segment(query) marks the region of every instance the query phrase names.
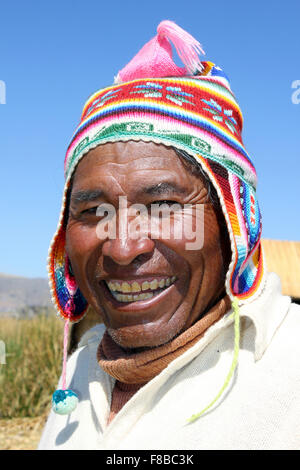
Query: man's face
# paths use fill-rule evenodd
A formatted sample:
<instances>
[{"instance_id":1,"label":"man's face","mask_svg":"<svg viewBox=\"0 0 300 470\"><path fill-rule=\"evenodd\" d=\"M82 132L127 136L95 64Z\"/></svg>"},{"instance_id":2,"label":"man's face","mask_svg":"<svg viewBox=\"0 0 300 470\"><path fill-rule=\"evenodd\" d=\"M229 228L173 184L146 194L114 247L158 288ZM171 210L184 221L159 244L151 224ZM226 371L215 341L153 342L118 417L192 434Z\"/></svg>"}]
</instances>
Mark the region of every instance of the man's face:
<instances>
[{"instance_id":1,"label":"man's face","mask_svg":"<svg viewBox=\"0 0 300 470\"><path fill-rule=\"evenodd\" d=\"M190 173L172 149L159 144L128 141L101 145L90 151L78 164L74 177L71 194L69 216L66 235L66 248L78 286L89 304L101 315L111 337L124 348L152 347L164 344L189 327L209 308L216 302L224 290L225 273L228 267L228 245L224 245L224 234L220 232L219 217L208 198L206 186L200 177ZM165 200L168 204L177 203L177 211L170 216L170 235L148 229L134 239L127 229L133 218L127 210L139 203L149 208L149 221L152 217L150 209L159 207ZM99 236L99 217L96 213L98 206L105 203L115 207L116 236ZM189 231L184 230L180 237L176 236L176 219L182 217L184 227L194 231L200 218L204 216L204 232L203 247L195 249L189 249L191 240L184 235ZM120 195L126 202L126 210L120 210L119 202ZM159 227L162 222L162 218L157 218L155 227ZM187 204L196 210L184 210ZM202 207L204 214L195 207Z\"/></svg>"}]
</instances>

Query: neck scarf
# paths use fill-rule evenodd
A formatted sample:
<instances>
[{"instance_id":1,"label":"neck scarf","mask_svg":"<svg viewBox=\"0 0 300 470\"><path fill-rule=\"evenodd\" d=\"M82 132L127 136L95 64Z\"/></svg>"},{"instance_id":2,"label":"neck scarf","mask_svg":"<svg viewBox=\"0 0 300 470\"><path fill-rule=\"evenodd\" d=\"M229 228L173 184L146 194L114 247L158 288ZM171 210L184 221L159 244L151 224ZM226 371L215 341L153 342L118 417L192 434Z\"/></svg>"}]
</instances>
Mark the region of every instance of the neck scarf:
<instances>
[{"instance_id":1,"label":"neck scarf","mask_svg":"<svg viewBox=\"0 0 300 470\"><path fill-rule=\"evenodd\" d=\"M231 307L231 300L226 294L222 299L217 302L207 313L192 326L175 338L166 344L136 353L132 353L123 349L115 343L106 331L98 347L97 354L98 363L103 370L120 382L127 384L145 384L161 372L171 362L195 344L204 334L206 330L223 316Z\"/></svg>"}]
</instances>

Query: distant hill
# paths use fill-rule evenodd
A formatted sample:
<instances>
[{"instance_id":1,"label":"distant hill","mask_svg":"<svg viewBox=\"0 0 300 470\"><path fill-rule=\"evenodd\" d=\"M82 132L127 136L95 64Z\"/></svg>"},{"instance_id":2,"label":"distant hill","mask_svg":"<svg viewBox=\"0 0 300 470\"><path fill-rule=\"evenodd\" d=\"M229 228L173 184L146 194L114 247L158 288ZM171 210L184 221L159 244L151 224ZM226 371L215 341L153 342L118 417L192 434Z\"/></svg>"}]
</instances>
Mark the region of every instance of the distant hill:
<instances>
[{"instance_id":1,"label":"distant hill","mask_svg":"<svg viewBox=\"0 0 300 470\"><path fill-rule=\"evenodd\" d=\"M4 274L0 272L0 316L13 316L15 317L32 316L38 313L42 310L47 313L49 311L53 312L53 307L50 296L50 292L47 279L43 278L29 278Z\"/></svg>"}]
</instances>

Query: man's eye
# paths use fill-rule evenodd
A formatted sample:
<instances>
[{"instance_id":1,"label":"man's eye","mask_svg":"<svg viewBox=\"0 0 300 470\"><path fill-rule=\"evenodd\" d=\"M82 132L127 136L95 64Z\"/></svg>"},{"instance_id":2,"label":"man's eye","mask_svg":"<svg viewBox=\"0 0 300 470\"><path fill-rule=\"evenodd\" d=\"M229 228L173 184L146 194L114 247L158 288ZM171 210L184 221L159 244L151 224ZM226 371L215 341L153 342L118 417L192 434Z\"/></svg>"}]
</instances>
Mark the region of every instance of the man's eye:
<instances>
[{"instance_id":1,"label":"man's eye","mask_svg":"<svg viewBox=\"0 0 300 470\"><path fill-rule=\"evenodd\" d=\"M96 207L93 207L86 209L82 211L81 212L82 215L96 215L97 207L99 206L94 206Z\"/></svg>"},{"instance_id":2,"label":"man's eye","mask_svg":"<svg viewBox=\"0 0 300 470\"><path fill-rule=\"evenodd\" d=\"M176 204L180 206L182 205L176 201L168 200L158 200L160 201L155 201L150 204L153 205L151 204L157 205L159 206L163 204L171 205Z\"/></svg>"}]
</instances>

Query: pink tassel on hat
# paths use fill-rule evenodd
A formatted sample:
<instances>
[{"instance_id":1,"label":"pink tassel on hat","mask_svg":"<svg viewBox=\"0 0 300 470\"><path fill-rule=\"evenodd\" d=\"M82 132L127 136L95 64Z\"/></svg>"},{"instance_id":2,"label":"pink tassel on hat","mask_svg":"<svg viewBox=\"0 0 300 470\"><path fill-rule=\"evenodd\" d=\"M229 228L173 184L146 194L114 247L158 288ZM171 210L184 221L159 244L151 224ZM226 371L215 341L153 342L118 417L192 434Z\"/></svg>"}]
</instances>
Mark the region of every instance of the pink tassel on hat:
<instances>
[{"instance_id":1,"label":"pink tassel on hat","mask_svg":"<svg viewBox=\"0 0 300 470\"><path fill-rule=\"evenodd\" d=\"M178 76L187 76L202 72L203 67L199 57L199 53L205 54L199 42L187 32L171 21L165 20L158 25L157 31L157 35L148 42L143 47L136 55L118 74L114 83L121 83L139 78L156 78ZM172 57L172 47L170 41L173 43L180 58L185 66L181 68L175 64Z\"/></svg>"}]
</instances>

